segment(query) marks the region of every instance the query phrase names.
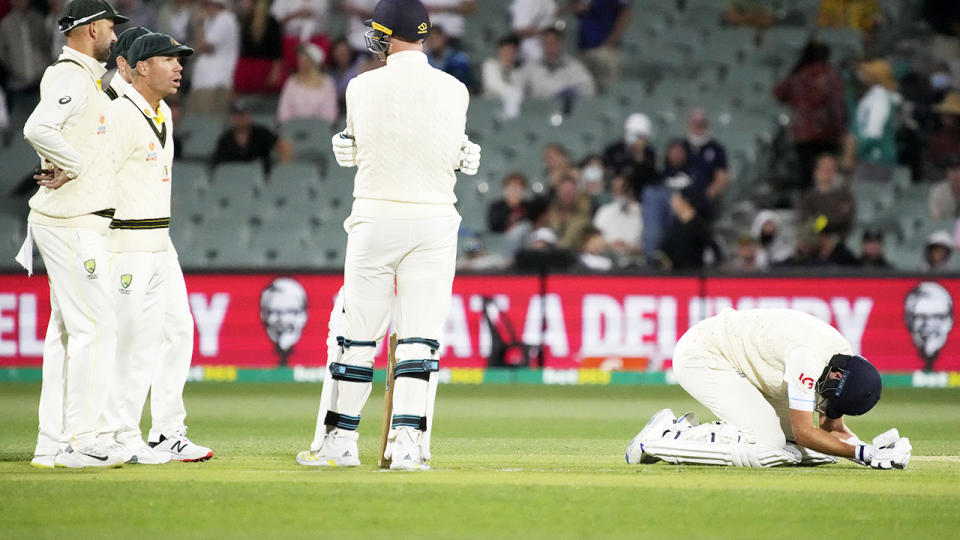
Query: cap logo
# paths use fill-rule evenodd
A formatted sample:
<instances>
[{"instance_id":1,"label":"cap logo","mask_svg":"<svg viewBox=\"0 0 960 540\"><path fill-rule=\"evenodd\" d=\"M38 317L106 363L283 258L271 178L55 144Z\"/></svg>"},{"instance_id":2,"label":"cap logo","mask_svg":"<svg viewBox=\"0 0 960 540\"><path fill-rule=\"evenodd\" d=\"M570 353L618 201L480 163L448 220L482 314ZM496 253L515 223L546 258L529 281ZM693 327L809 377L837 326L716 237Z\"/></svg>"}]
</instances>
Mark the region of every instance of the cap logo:
<instances>
[{"instance_id":1,"label":"cap logo","mask_svg":"<svg viewBox=\"0 0 960 540\"><path fill-rule=\"evenodd\" d=\"M418 34L426 34L428 30L428 26L426 22L423 22L418 25L417 30L418 28Z\"/></svg>"},{"instance_id":2,"label":"cap logo","mask_svg":"<svg viewBox=\"0 0 960 540\"><path fill-rule=\"evenodd\" d=\"M170 40L170 44L175 47L181 46L180 45L175 39L171 37Z\"/></svg>"},{"instance_id":3,"label":"cap logo","mask_svg":"<svg viewBox=\"0 0 960 540\"><path fill-rule=\"evenodd\" d=\"M371 24L372 28L381 32L387 35L392 35L393 31L390 29L372 20Z\"/></svg>"}]
</instances>

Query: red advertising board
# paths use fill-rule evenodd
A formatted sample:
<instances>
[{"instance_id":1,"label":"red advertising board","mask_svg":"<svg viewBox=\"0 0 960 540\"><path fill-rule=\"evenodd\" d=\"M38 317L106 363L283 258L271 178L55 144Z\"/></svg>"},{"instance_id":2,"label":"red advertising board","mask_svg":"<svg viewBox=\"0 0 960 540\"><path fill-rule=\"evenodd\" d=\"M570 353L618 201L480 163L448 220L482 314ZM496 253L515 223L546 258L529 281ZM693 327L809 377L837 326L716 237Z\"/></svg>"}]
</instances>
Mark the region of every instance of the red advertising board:
<instances>
[{"instance_id":1,"label":"red advertising board","mask_svg":"<svg viewBox=\"0 0 960 540\"><path fill-rule=\"evenodd\" d=\"M960 281L911 278L727 278L591 276L554 275L547 278L545 297L540 297L540 280L534 276L461 276L456 279L452 304L445 331L443 365L447 367L485 367L492 343L486 318L492 319L502 335L508 324L522 341L533 346L543 343L546 368L596 367L631 369L658 369L668 366L676 340L691 324L724 308L788 307L810 313L836 326L859 352L885 371L912 371L929 366L940 371L960 371L960 343L953 334L953 298L960 298ZM273 367L279 365L321 366L326 360L327 321L342 278L336 275L201 274L186 276L196 326L194 364L248 367ZM44 332L49 316L49 291L44 276L0 275L0 366L39 366ZM383 350L378 351L378 366L383 363Z\"/></svg>"}]
</instances>

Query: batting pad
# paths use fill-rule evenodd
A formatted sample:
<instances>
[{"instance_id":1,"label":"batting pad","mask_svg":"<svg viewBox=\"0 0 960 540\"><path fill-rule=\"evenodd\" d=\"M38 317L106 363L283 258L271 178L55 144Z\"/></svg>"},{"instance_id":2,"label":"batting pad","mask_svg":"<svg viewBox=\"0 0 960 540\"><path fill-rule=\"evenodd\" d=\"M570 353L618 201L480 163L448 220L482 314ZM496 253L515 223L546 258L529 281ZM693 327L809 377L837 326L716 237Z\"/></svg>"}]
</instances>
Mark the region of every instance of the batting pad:
<instances>
[{"instance_id":1,"label":"batting pad","mask_svg":"<svg viewBox=\"0 0 960 540\"><path fill-rule=\"evenodd\" d=\"M800 452L795 449L775 449L752 443L714 443L702 441L673 439L657 439L643 442L642 448L644 452L669 463L680 464L720 465L742 467L770 467L799 464L801 460Z\"/></svg>"}]
</instances>

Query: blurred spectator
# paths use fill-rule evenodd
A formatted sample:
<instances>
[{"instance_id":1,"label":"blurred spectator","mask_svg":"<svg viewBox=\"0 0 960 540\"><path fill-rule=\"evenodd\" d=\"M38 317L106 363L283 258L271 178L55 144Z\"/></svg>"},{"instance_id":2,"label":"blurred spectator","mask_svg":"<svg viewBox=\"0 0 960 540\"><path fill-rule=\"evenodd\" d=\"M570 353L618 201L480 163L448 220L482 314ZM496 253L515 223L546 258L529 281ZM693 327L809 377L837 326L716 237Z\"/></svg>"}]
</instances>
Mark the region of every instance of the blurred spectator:
<instances>
[{"instance_id":1,"label":"blurred spectator","mask_svg":"<svg viewBox=\"0 0 960 540\"><path fill-rule=\"evenodd\" d=\"M234 90L239 93L276 93L283 83L282 42L282 31L279 23L270 13L270 0L241 0L238 5L239 19L241 32L240 55L234 77Z\"/></svg>"},{"instance_id":2,"label":"blurred spectator","mask_svg":"<svg viewBox=\"0 0 960 540\"><path fill-rule=\"evenodd\" d=\"M949 161L946 168L946 178L930 187L928 199L928 206L929 216L932 221L937 221L956 218L960 217L960 152Z\"/></svg>"},{"instance_id":3,"label":"blurred spectator","mask_svg":"<svg viewBox=\"0 0 960 540\"><path fill-rule=\"evenodd\" d=\"M599 154L593 154L586 157L580 164L580 179L583 191L590 198L592 212L611 200L611 196L606 187L605 169L603 159Z\"/></svg>"},{"instance_id":4,"label":"blurred spectator","mask_svg":"<svg viewBox=\"0 0 960 540\"><path fill-rule=\"evenodd\" d=\"M198 17L198 7L194 0L168 0L159 7L157 15L157 31L169 34L181 43L193 43L191 31L194 19ZM139 25L138 21L133 22Z\"/></svg>"},{"instance_id":5,"label":"blurred spectator","mask_svg":"<svg viewBox=\"0 0 960 540\"><path fill-rule=\"evenodd\" d=\"M960 4L955 0L923 0L923 15L925 20L935 32L930 44L929 50L936 59L950 64L953 76L953 87L960 87Z\"/></svg>"},{"instance_id":6,"label":"blurred spectator","mask_svg":"<svg viewBox=\"0 0 960 540\"><path fill-rule=\"evenodd\" d=\"M143 0L116 0L112 3L117 11L129 19L129 22L117 25L114 30L117 35L127 28L135 26L143 26L150 29L157 28L157 13L156 4L152 2Z\"/></svg>"},{"instance_id":7,"label":"blurred spectator","mask_svg":"<svg viewBox=\"0 0 960 540\"><path fill-rule=\"evenodd\" d=\"M427 8L430 20L432 26L439 26L445 29L453 47L458 48L463 46L462 40L465 27L465 16L470 15L477 10L477 0L422 0L423 5Z\"/></svg>"},{"instance_id":8,"label":"blurred spectator","mask_svg":"<svg viewBox=\"0 0 960 540\"><path fill-rule=\"evenodd\" d=\"M292 159L292 148L289 143L264 126L253 123L248 106L242 101L237 101L230 105L230 127L219 136L211 162L212 167L227 162L250 162L260 160L264 173L269 174L272 167L272 154L275 149L282 164L287 163Z\"/></svg>"},{"instance_id":9,"label":"blurred spectator","mask_svg":"<svg viewBox=\"0 0 960 540\"><path fill-rule=\"evenodd\" d=\"M47 13L44 19L44 23L52 37L50 41L50 59L58 58L62 51L63 46L66 45L66 38L64 34L56 30L58 27L58 21L61 15L62 7L63 3L62 0L47 0Z\"/></svg>"},{"instance_id":10,"label":"blurred spectator","mask_svg":"<svg viewBox=\"0 0 960 540\"><path fill-rule=\"evenodd\" d=\"M674 221L674 217L670 201L674 191L689 188L693 183L692 176L693 172L689 168L685 143L682 139L674 139L668 143L665 155L663 172L658 182L646 184L641 198L643 223L643 246L645 257L649 260L655 259Z\"/></svg>"},{"instance_id":11,"label":"blurred spectator","mask_svg":"<svg viewBox=\"0 0 960 540\"><path fill-rule=\"evenodd\" d=\"M727 265L728 270L744 272L759 271L767 270L768 262L764 251L754 237L749 234L743 234L737 239L735 256Z\"/></svg>"},{"instance_id":12,"label":"blurred spectator","mask_svg":"<svg viewBox=\"0 0 960 540\"><path fill-rule=\"evenodd\" d=\"M523 97L523 90L518 71L518 41L515 35L509 35L498 40L495 57L485 59L482 68L483 97L490 99L499 99L503 102L505 118L513 118L518 115Z\"/></svg>"},{"instance_id":13,"label":"blurred spectator","mask_svg":"<svg viewBox=\"0 0 960 540\"><path fill-rule=\"evenodd\" d=\"M471 90L475 88L470 60L467 54L451 45L447 33L442 26L433 25L427 38L424 49L430 65L453 76L461 82Z\"/></svg>"},{"instance_id":14,"label":"blurred spectator","mask_svg":"<svg viewBox=\"0 0 960 540\"><path fill-rule=\"evenodd\" d=\"M814 178L814 187L803 196L800 203L800 217L802 221L808 221L822 215L826 218L833 228L842 238L846 238L854 222L856 211L856 201L850 189L842 185L838 174L836 158L830 154L823 154L817 160L813 174Z\"/></svg>"},{"instance_id":15,"label":"blurred spectator","mask_svg":"<svg viewBox=\"0 0 960 540\"><path fill-rule=\"evenodd\" d=\"M688 118L688 130L685 141L689 166L695 172L691 176L694 189L705 197L705 208L711 208L713 203L725 190L729 181L727 166L727 156L724 146L711 136L709 132L709 121L704 110L698 108L692 110Z\"/></svg>"},{"instance_id":16,"label":"blurred spectator","mask_svg":"<svg viewBox=\"0 0 960 540\"><path fill-rule=\"evenodd\" d=\"M512 260L500 254L488 252L485 244L482 238L477 235L473 235L463 240L463 257L457 261L457 270L463 270L482 271L503 270L510 266Z\"/></svg>"},{"instance_id":17,"label":"blurred spectator","mask_svg":"<svg viewBox=\"0 0 960 540\"><path fill-rule=\"evenodd\" d=\"M924 247L920 269L924 271L933 272L939 272L947 270L948 264L953 252L953 240L947 231L939 230L931 234L928 238Z\"/></svg>"},{"instance_id":18,"label":"blurred spectator","mask_svg":"<svg viewBox=\"0 0 960 540\"><path fill-rule=\"evenodd\" d=\"M0 21L0 63L7 74L6 88L10 93L11 104L15 104L19 95L23 95L24 100L35 101L34 94L38 91L39 83L44 71L52 60L50 47L52 31L45 26L43 15L31 8L29 0L10 0L11 11Z\"/></svg>"},{"instance_id":19,"label":"blurred spectator","mask_svg":"<svg viewBox=\"0 0 960 540\"><path fill-rule=\"evenodd\" d=\"M541 42L543 46L543 58L538 61L526 62L521 69L520 74L527 95L537 98L559 97L569 103L579 96L591 96L595 94L595 84L593 78L581 62L565 53L562 32L550 27L541 34Z\"/></svg>"},{"instance_id":20,"label":"blurred spectator","mask_svg":"<svg viewBox=\"0 0 960 540\"><path fill-rule=\"evenodd\" d=\"M331 58L329 74L335 85L337 93L339 109L345 111L345 96L346 88L350 80L358 74L357 67L357 53L350 46L347 41L341 38L334 41L331 46Z\"/></svg>"},{"instance_id":21,"label":"blurred spectator","mask_svg":"<svg viewBox=\"0 0 960 540\"><path fill-rule=\"evenodd\" d=\"M280 95L277 114L280 125L297 118L320 118L329 123L333 123L339 114L336 89L332 80L324 71L324 54L320 47L312 43L301 44L298 54L298 71L287 80Z\"/></svg>"},{"instance_id":22,"label":"blurred spectator","mask_svg":"<svg viewBox=\"0 0 960 540\"><path fill-rule=\"evenodd\" d=\"M844 169L850 169L854 165L854 156L857 162L891 168L897 164L897 156L895 140L897 111L902 100L897 91L897 84L891 65L886 60L876 60L860 64L858 72L859 79L868 89L858 103L853 123L853 138L846 143Z\"/></svg>"},{"instance_id":23,"label":"blurred spectator","mask_svg":"<svg viewBox=\"0 0 960 540\"><path fill-rule=\"evenodd\" d=\"M315 43L323 49L325 54L329 51L330 42L326 34L326 25L329 18L329 0L273 0L271 14L282 25L282 36L283 65L287 73L295 72L297 65L297 52L300 44L306 42Z\"/></svg>"},{"instance_id":24,"label":"blurred spectator","mask_svg":"<svg viewBox=\"0 0 960 540\"><path fill-rule=\"evenodd\" d=\"M670 206L674 217L672 226L665 238L661 249L664 256L660 262L662 268L666 270L676 270L680 271L699 270L703 268L705 255L710 249L716 253L715 245L709 231L706 221L697 213L697 198L701 196L696 190L689 188L678 191L674 191L670 199Z\"/></svg>"},{"instance_id":25,"label":"blurred spectator","mask_svg":"<svg viewBox=\"0 0 960 540\"><path fill-rule=\"evenodd\" d=\"M815 228L818 232L817 239L817 246L812 263L821 266L855 266L860 262L846 245L837 227L833 226L827 219L821 216L813 221Z\"/></svg>"},{"instance_id":26,"label":"blurred spectator","mask_svg":"<svg viewBox=\"0 0 960 540\"><path fill-rule=\"evenodd\" d=\"M781 216L772 210L762 210L756 216L751 227L751 234L759 243L765 255L765 259L770 264L777 264L788 260L793 254L793 248Z\"/></svg>"},{"instance_id":27,"label":"blurred spectator","mask_svg":"<svg viewBox=\"0 0 960 540\"><path fill-rule=\"evenodd\" d=\"M777 11L783 7L781 2L777 0L728 0L726 9L723 15L724 23L731 26L749 26L764 30L775 24L777 19Z\"/></svg>"},{"instance_id":28,"label":"blurred spectator","mask_svg":"<svg viewBox=\"0 0 960 540\"><path fill-rule=\"evenodd\" d=\"M549 227L539 227L531 233L527 240L526 249L537 251L548 251L556 248L557 240L557 234Z\"/></svg>"},{"instance_id":29,"label":"blurred spectator","mask_svg":"<svg viewBox=\"0 0 960 540\"><path fill-rule=\"evenodd\" d=\"M348 16L348 24L346 36L346 41L353 50L359 52L366 52L367 50L364 34L371 28L362 23L366 20L372 18L373 12L378 0L339 0L339 7L342 13Z\"/></svg>"},{"instance_id":30,"label":"blurred spectator","mask_svg":"<svg viewBox=\"0 0 960 540\"><path fill-rule=\"evenodd\" d=\"M620 45L631 16L630 0L571 0L573 10L579 20L579 47L583 61L602 91L620 80Z\"/></svg>"},{"instance_id":31,"label":"blurred spectator","mask_svg":"<svg viewBox=\"0 0 960 540\"><path fill-rule=\"evenodd\" d=\"M593 219L593 225L601 232L606 243L616 254L631 256L639 255L641 250L643 219L641 207L627 182L621 176L617 176L612 179L611 190L614 199L598 209Z\"/></svg>"},{"instance_id":32,"label":"blurred spectator","mask_svg":"<svg viewBox=\"0 0 960 540\"><path fill-rule=\"evenodd\" d=\"M585 230L591 226L591 207L589 198L578 191L576 180L568 176L560 181L550 202L545 218L546 222L558 236L557 247L564 249L575 249L579 244Z\"/></svg>"},{"instance_id":33,"label":"blurred spectator","mask_svg":"<svg viewBox=\"0 0 960 540\"><path fill-rule=\"evenodd\" d=\"M791 131L798 162L798 169L801 190L809 189L814 163L818 156L826 152L838 154L847 124L843 80L840 72L829 63L830 50L828 46L812 39L805 47L790 75L777 84L774 91L776 98L791 107Z\"/></svg>"},{"instance_id":34,"label":"blurred spectator","mask_svg":"<svg viewBox=\"0 0 960 540\"><path fill-rule=\"evenodd\" d=\"M174 94L163 99L170 108L171 112L171 121L173 126L179 126L183 116L183 108L180 94ZM179 160L182 156L182 152L184 136L188 134L180 130L174 130L173 134L174 150L174 160Z\"/></svg>"},{"instance_id":35,"label":"blurred spectator","mask_svg":"<svg viewBox=\"0 0 960 540\"><path fill-rule=\"evenodd\" d=\"M557 7L554 0L513 0L508 8L511 18L511 30L520 40L519 57L525 63L542 60L543 52L540 36L543 31L553 26L557 20Z\"/></svg>"},{"instance_id":36,"label":"blurred spectator","mask_svg":"<svg viewBox=\"0 0 960 540\"><path fill-rule=\"evenodd\" d=\"M509 173L502 181L502 198L490 204L487 215L488 228L491 232L504 233L520 222L532 220L530 202L528 198L528 181L525 175L518 171Z\"/></svg>"},{"instance_id":37,"label":"blurred spectator","mask_svg":"<svg viewBox=\"0 0 960 540\"><path fill-rule=\"evenodd\" d=\"M942 102L935 106L934 110L939 114L939 128L930 136L926 151L926 161L935 167L944 167L960 153L960 91L950 91L944 98Z\"/></svg>"},{"instance_id":38,"label":"blurred spectator","mask_svg":"<svg viewBox=\"0 0 960 540\"><path fill-rule=\"evenodd\" d=\"M874 227L869 227L863 231L861 246L861 254L858 261L861 267L889 269L893 267L887 260L885 256L884 234L881 229Z\"/></svg>"},{"instance_id":39,"label":"blurred spectator","mask_svg":"<svg viewBox=\"0 0 960 540\"><path fill-rule=\"evenodd\" d=\"M606 255L607 247L603 235L600 230L593 227L588 227L583 233L583 239L580 245L578 261L578 266L591 271L604 272L611 270L613 266L613 261Z\"/></svg>"},{"instance_id":40,"label":"blurred spectator","mask_svg":"<svg viewBox=\"0 0 960 540\"><path fill-rule=\"evenodd\" d=\"M849 27L868 34L873 32L882 20L882 12L876 0L821 0L818 17L818 24L822 27Z\"/></svg>"},{"instance_id":41,"label":"blurred spectator","mask_svg":"<svg viewBox=\"0 0 960 540\"><path fill-rule=\"evenodd\" d=\"M196 55L193 60L192 83L188 104L191 113L208 113L221 115L226 112L232 88L234 73L238 58L240 37L238 21L233 12L228 9L228 0L203 0L203 9L200 24L201 29L195 44Z\"/></svg>"},{"instance_id":42,"label":"blurred spectator","mask_svg":"<svg viewBox=\"0 0 960 540\"><path fill-rule=\"evenodd\" d=\"M548 182L548 187L550 191L554 190L561 180L570 176L574 173L569 154L565 147L558 143L550 143L545 146L542 152L542 158L545 169L545 176Z\"/></svg>"},{"instance_id":43,"label":"blurred spectator","mask_svg":"<svg viewBox=\"0 0 960 540\"><path fill-rule=\"evenodd\" d=\"M624 125L624 136L622 140L612 144L604 150L604 160L606 165L614 175L622 176L627 180L633 193L641 196L646 186L656 183L659 178L657 169L655 152L649 142L653 134L651 123L648 117L641 113L632 113L627 118Z\"/></svg>"}]
</instances>

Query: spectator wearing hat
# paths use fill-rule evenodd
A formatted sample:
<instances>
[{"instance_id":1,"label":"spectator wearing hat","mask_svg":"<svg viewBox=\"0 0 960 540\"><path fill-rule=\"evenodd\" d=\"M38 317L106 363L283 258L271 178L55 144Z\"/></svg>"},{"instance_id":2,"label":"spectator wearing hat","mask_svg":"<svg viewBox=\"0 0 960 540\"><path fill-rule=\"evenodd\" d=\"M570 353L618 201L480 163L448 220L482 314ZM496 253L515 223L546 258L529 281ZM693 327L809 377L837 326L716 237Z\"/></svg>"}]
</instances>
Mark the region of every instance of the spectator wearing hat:
<instances>
[{"instance_id":1,"label":"spectator wearing hat","mask_svg":"<svg viewBox=\"0 0 960 540\"><path fill-rule=\"evenodd\" d=\"M602 91L619 81L621 61L619 47L631 16L630 0L572 0L573 10L579 21L579 49L584 63L593 76Z\"/></svg>"},{"instance_id":2,"label":"spectator wearing hat","mask_svg":"<svg viewBox=\"0 0 960 540\"><path fill-rule=\"evenodd\" d=\"M897 154L895 138L897 113L902 99L897 90L898 85L889 62L885 60L874 60L860 64L858 74L860 81L867 87L867 91L858 102L852 124L852 134L846 138L844 153L844 169L851 170L856 162L880 168L869 167L857 175L870 174L877 178L887 175L882 170L897 165Z\"/></svg>"},{"instance_id":3,"label":"spectator wearing hat","mask_svg":"<svg viewBox=\"0 0 960 540\"><path fill-rule=\"evenodd\" d=\"M188 104L190 112L223 115L227 110L233 85L234 74L239 55L240 33L237 18L229 8L229 0L202 0L202 13L196 48L197 56L193 63L192 78L192 87Z\"/></svg>"},{"instance_id":4,"label":"spectator wearing hat","mask_svg":"<svg viewBox=\"0 0 960 540\"><path fill-rule=\"evenodd\" d=\"M646 186L656 183L659 177L656 165L656 153L649 140L653 137L652 125L648 116L642 113L632 113L625 119L623 139L607 147L604 151L604 161L607 167L612 174L624 177L629 183L634 194L641 195Z\"/></svg>"},{"instance_id":5,"label":"spectator wearing hat","mask_svg":"<svg viewBox=\"0 0 960 540\"><path fill-rule=\"evenodd\" d=\"M844 238L849 234L856 216L856 201L850 189L841 184L838 174L836 158L830 154L824 154L818 157L813 173L814 187L803 195L800 205L800 217L803 222L824 214L837 233Z\"/></svg>"},{"instance_id":6,"label":"spectator wearing hat","mask_svg":"<svg viewBox=\"0 0 960 540\"><path fill-rule=\"evenodd\" d=\"M954 249L954 242L952 236L946 231L941 230L933 232L928 238L923 250L920 269L927 272L941 272L947 270L948 264Z\"/></svg>"},{"instance_id":7,"label":"spectator wearing hat","mask_svg":"<svg viewBox=\"0 0 960 540\"><path fill-rule=\"evenodd\" d=\"M929 218L933 221L938 221L946 219L952 219L960 217L960 153L953 156L946 166L946 178L932 186L929 192L928 201Z\"/></svg>"},{"instance_id":8,"label":"spectator wearing hat","mask_svg":"<svg viewBox=\"0 0 960 540\"><path fill-rule=\"evenodd\" d=\"M541 42L543 49L543 59L536 61L526 61L521 69L521 80L527 96L537 98L546 98L559 97L568 105L579 96L593 96L596 92L594 79L583 63L567 54L564 50L563 32L555 28L548 28L541 33Z\"/></svg>"},{"instance_id":9,"label":"spectator wearing hat","mask_svg":"<svg viewBox=\"0 0 960 540\"><path fill-rule=\"evenodd\" d=\"M709 133L709 122L706 112L700 108L695 108L689 113L685 145L688 156L689 166L693 173L691 177L694 189L700 192L704 200L705 210L711 210L715 200L720 197L725 190L729 181L727 157L725 147Z\"/></svg>"},{"instance_id":10,"label":"spectator wearing hat","mask_svg":"<svg viewBox=\"0 0 960 540\"><path fill-rule=\"evenodd\" d=\"M952 90L946 94L941 102L932 108L938 115L939 125L935 132L931 134L926 147L925 156L926 162L936 168L941 168L960 155L960 91Z\"/></svg>"},{"instance_id":11,"label":"spectator wearing hat","mask_svg":"<svg viewBox=\"0 0 960 540\"><path fill-rule=\"evenodd\" d=\"M511 34L500 39L497 44L495 56L485 60L482 65L482 95L488 99L498 99L502 101L504 106L503 113L505 118L513 118L518 115L523 97L523 91L518 72L518 50L519 42L515 35Z\"/></svg>"},{"instance_id":12,"label":"spectator wearing hat","mask_svg":"<svg viewBox=\"0 0 960 540\"><path fill-rule=\"evenodd\" d=\"M329 19L330 0L272 0L271 13L282 26L282 35L283 64L287 74L296 71L298 47L304 43L311 42L321 47L325 53L329 51L330 43L327 34L327 23Z\"/></svg>"},{"instance_id":13,"label":"spectator wearing hat","mask_svg":"<svg viewBox=\"0 0 960 540\"><path fill-rule=\"evenodd\" d=\"M277 93L284 81L284 73L282 59L282 31L279 23L270 12L270 0L240 0L238 4L240 31L240 52L234 77L234 90L238 93Z\"/></svg>"},{"instance_id":14,"label":"spectator wearing hat","mask_svg":"<svg viewBox=\"0 0 960 540\"><path fill-rule=\"evenodd\" d=\"M540 36L543 31L555 25L557 21L557 6L555 0L512 0L508 8L511 19L511 30L520 39L519 46L519 56L524 63L539 61L543 56L543 50Z\"/></svg>"},{"instance_id":15,"label":"spectator wearing hat","mask_svg":"<svg viewBox=\"0 0 960 540\"><path fill-rule=\"evenodd\" d=\"M835 224L831 224L826 217L821 215L815 218L811 223L817 232L815 249L810 263L817 266L856 266L859 262L857 258L846 245L839 229Z\"/></svg>"},{"instance_id":16,"label":"spectator wearing hat","mask_svg":"<svg viewBox=\"0 0 960 540\"><path fill-rule=\"evenodd\" d=\"M858 259L860 266L868 268L891 269L892 265L887 260L885 254L884 234L882 230L876 227L869 227L863 231L861 246L861 253Z\"/></svg>"},{"instance_id":17,"label":"spectator wearing hat","mask_svg":"<svg viewBox=\"0 0 960 540\"><path fill-rule=\"evenodd\" d=\"M794 249L791 244L792 231L787 231L780 214L772 210L761 210L754 219L751 228L751 235L759 244L769 264L776 264L784 262L792 256Z\"/></svg>"},{"instance_id":18,"label":"spectator wearing hat","mask_svg":"<svg viewBox=\"0 0 960 540\"><path fill-rule=\"evenodd\" d=\"M211 158L211 167L227 162L249 162L260 161L265 174L269 174L273 163L272 154L275 149L281 162L286 163L292 159L292 148L288 142L266 127L253 123L248 104L241 100L236 100L230 106L230 126L218 138L214 152Z\"/></svg>"},{"instance_id":19,"label":"spectator wearing hat","mask_svg":"<svg viewBox=\"0 0 960 540\"><path fill-rule=\"evenodd\" d=\"M449 37L443 27L433 24L425 44L425 49L430 65L453 76L470 89L475 89L475 85L469 56L464 52L454 47L450 42Z\"/></svg>"},{"instance_id":20,"label":"spectator wearing hat","mask_svg":"<svg viewBox=\"0 0 960 540\"><path fill-rule=\"evenodd\" d=\"M789 106L791 110L791 119L790 123L794 146L798 161L798 171L801 189L810 188L814 165L818 156L826 152L839 153L847 124L843 80L839 71L829 63L830 47L812 39L805 47L791 73L775 86L774 93L777 100Z\"/></svg>"},{"instance_id":21,"label":"spectator wearing hat","mask_svg":"<svg viewBox=\"0 0 960 540\"><path fill-rule=\"evenodd\" d=\"M320 47L312 43L305 43L300 46L297 59L298 67L297 72L286 81L281 92L278 105L278 122L282 125L296 118L319 118L328 123L333 123L339 115L337 92L333 82L324 69L324 53Z\"/></svg>"}]
</instances>

